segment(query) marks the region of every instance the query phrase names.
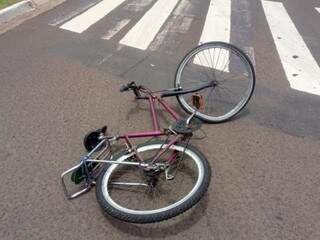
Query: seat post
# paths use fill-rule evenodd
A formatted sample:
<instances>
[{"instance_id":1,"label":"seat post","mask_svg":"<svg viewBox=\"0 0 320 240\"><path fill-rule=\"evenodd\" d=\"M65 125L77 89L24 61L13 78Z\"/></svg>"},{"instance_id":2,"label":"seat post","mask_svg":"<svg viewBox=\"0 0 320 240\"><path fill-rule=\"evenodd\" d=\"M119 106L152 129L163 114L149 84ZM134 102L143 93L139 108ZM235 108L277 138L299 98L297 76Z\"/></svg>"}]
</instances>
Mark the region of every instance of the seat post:
<instances>
[{"instance_id":1,"label":"seat post","mask_svg":"<svg viewBox=\"0 0 320 240\"><path fill-rule=\"evenodd\" d=\"M155 109L155 98L153 96L149 96L148 99L150 108L151 116L153 124L154 131L158 131L160 130L158 117Z\"/></svg>"}]
</instances>

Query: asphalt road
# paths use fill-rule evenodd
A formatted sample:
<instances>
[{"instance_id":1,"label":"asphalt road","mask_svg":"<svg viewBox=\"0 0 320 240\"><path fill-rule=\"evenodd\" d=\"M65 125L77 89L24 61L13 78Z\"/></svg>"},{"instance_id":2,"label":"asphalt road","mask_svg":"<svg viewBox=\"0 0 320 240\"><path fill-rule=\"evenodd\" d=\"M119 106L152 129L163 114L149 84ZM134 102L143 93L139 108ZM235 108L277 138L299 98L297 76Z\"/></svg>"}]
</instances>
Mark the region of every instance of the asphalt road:
<instances>
[{"instance_id":1,"label":"asphalt road","mask_svg":"<svg viewBox=\"0 0 320 240\"><path fill-rule=\"evenodd\" d=\"M203 126L208 135L205 140L192 142L208 157L213 173L208 192L198 205L181 216L161 223L144 225L127 224L105 216L100 209L93 191L73 201L69 201L64 197L60 182L60 174L78 161L80 155L84 152L81 140L87 131L107 124L110 132L116 134L126 131L142 130L151 125L146 104L134 101L131 95L117 91L123 83L133 80L156 89L172 87L175 69L182 56L199 43L210 1L190 0L170 19L162 27L156 37L145 51L118 43L155 3L150 0L128 0L80 34L59 27L92 6L96 1L69 0L56 8L30 20L0 36L0 157L1 164L0 239L130 239L155 238L178 239L290 239L315 240L320 239L320 150L320 96L291 88L287 75L260 1L246 0L232 1L230 41L247 51L255 64L257 83L253 98L244 111L231 121L221 124ZM313 57L314 61L320 65L320 13L314 7L320 7L319 1L294 1L281 1ZM121 20L124 26L115 28ZM164 118L161 125L166 126L167 122ZM173 104L178 108L173 98Z\"/></svg>"}]
</instances>

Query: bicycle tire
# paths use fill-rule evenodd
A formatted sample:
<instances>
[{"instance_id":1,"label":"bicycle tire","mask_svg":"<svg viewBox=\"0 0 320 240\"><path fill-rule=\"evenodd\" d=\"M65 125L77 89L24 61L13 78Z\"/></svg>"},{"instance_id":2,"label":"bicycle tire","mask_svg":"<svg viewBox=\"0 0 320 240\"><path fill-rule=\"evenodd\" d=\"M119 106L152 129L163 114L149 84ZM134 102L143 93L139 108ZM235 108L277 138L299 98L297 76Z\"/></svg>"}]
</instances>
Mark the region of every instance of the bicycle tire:
<instances>
[{"instance_id":1,"label":"bicycle tire","mask_svg":"<svg viewBox=\"0 0 320 240\"><path fill-rule=\"evenodd\" d=\"M112 173L119 165L107 165L102 171L97 181L96 192L97 199L105 214L111 215L113 217L126 222L135 223L150 223L162 221L176 216L184 212L192 207L200 200L207 190L211 176L211 170L208 162L201 152L198 151L195 147L188 145L185 151L185 154L194 156L198 165L202 172L201 180L197 180L197 187L192 189L192 194L189 194L187 198L172 207L165 208L155 211L156 210L139 211L116 206L110 196L106 196L106 192L109 188L103 186L109 184L108 180ZM159 149L165 147L166 143L163 141L155 141L150 143L138 146L137 150L141 153L150 149ZM119 161L125 160L128 153L122 152L113 158L114 160ZM171 148L179 151L185 148L185 145L181 144L177 144L170 147ZM110 167L113 166L113 171ZM178 188L181 186L175 186Z\"/></svg>"},{"instance_id":2,"label":"bicycle tire","mask_svg":"<svg viewBox=\"0 0 320 240\"><path fill-rule=\"evenodd\" d=\"M248 56L240 49L232 44L221 42L208 42L196 47L186 54L178 66L175 77L174 86L176 88L193 88L202 83L211 81L216 85L203 90L199 91L199 95L203 94L207 91L206 101L203 101L206 109L202 111L198 109L190 103L188 103L190 94L182 95L178 95L177 99L182 108L188 113L190 114L197 110L196 117L208 123L217 123L224 122L230 119L240 112L248 103L253 93L255 86L255 73L253 65ZM232 88L239 86L244 83L244 80L236 80L234 77L237 71L240 77L240 70L244 70L242 77L248 75L248 86L240 100L232 103L231 96L233 97L237 94L230 94ZM221 51L229 52L224 59L226 58L225 66L223 67L221 58L220 57ZM233 106L228 111L218 110L223 108L223 104ZM210 113L205 112L209 103L216 104L212 107L210 104ZM219 99L217 96L218 94L222 94ZM217 79L222 76L224 79ZM219 55L215 56L218 52L219 48ZM213 70L208 70L211 66ZM199 76L194 76L199 72ZM229 88L225 86L230 84ZM214 110L218 113L213 113ZM196 95L194 92L192 96ZM190 72L187 74L187 70Z\"/></svg>"}]
</instances>

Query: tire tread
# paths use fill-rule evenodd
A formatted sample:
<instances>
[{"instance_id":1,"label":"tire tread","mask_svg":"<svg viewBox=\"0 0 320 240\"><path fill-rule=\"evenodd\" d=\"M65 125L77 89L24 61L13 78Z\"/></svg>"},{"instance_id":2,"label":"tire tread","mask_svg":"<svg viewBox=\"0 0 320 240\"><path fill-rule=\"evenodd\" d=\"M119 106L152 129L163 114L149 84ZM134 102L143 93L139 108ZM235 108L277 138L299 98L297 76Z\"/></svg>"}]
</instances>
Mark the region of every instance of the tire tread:
<instances>
[{"instance_id":1,"label":"tire tread","mask_svg":"<svg viewBox=\"0 0 320 240\"><path fill-rule=\"evenodd\" d=\"M197 154L201 160L203 164L204 170L204 177L202 182L196 193L180 205L172 209L162 212L154 214L139 215L135 214L131 214L125 213L114 208L105 200L102 191L102 182L103 176L106 171L110 165L105 166L105 169L101 173L98 179L96 189L96 194L98 202L102 209L104 213L123 221L133 223L152 223L162 221L176 216L181 214L189 209L199 202L207 190L210 182L211 176L211 169L209 164L207 160L201 152L194 147L188 144L188 148ZM162 141L155 141L148 144L154 144L165 143ZM116 159L125 153L123 152L113 158ZM144 145L140 145L140 147Z\"/></svg>"}]
</instances>

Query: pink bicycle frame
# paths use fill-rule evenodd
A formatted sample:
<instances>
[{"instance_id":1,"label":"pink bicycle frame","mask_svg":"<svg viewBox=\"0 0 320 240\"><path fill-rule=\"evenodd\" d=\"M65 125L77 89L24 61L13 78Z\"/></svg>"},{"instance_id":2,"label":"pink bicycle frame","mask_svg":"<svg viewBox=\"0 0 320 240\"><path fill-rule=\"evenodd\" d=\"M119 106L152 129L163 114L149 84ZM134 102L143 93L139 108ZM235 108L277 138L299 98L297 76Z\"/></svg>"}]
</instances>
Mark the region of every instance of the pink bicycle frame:
<instances>
[{"instance_id":1,"label":"pink bicycle frame","mask_svg":"<svg viewBox=\"0 0 320 240\"><path fill-rule=\"evenodd\" d=\"M166 102L166 101L156 96L152 95L151 94L148 98L153 126L153 130L149 131L139 132L129 133L122 135L121 135L117 138L122 139L139 138L152 137L167 135L164 131L160 130L159 121L155 108L155 101L157 100L164 108L175 120L179 120L181 117L178 113L173 110Z\"/></svg>"},{"instance_id":2,"label":"pink bicycle frame","mask_svg":"<svg viewBox=\"0 0 320 240\"><path fill-rule=\"evenodd\" d=\"M155 95L151 94L148 97L149 104L152 122L153 124L153 130L149 131L140 132L128 133L121 135L117 137L119 139L123 139L126 143L129 148L135 151L135 152L137 156L140 161L144 161L143 160L139 155L134 146L130 140L132 138L138 138L155 137L167 135L164 131L160 129L159 121L158 116L156 112L155 106L155 102L158 101L159 105L160 103L164 109L171 115L174 120L178 120L182 118L181 117L177 112L173 110L165 100ZM181 136L177 135L169 142L165 148L160 151L159 152L154 158L154 160L155 160L161 156L170 146L176 143ZM171 161L172 156L168 161Z\"/></svg>"},{"instance_id":3,"label":"pink bicycle frame","mask_svg":"<svg viewBox=\"0 0 320 240\"><path fill-rule=\"evenodd\" d=\"M182 117L177 113L160 97L149 93L147 97L142 99L148 99L150 108L151 115L153 126L153 130L149 131L129 133L115 137L111 138L115 140L122 139L127 143L128 150L134 151L135 154L140 163L122 162L124 164L138 165L142 167L144 166L144 161L135 147L130 140L132 138L141 138L163 136L167 135L169 137L168 132L160 129L159 121L157 113L155 107L155 102L158 101L168 113L172 116L174 120L178 120ZM85 187L81 190L75 193L71 194L69 193L66 185L64 179L67 174L69 174L88 162L105 163L111 164L116 163L112 160L107 160L91 159L90 157L95 151L95 150L109 139L105 138L89 153L83 157L81 159L80 163L64 172L61 176L61 180L63 188L68 199L73 199L90 190L94 184L94 178L90 177L87 181ZM176 134L170 142L166 144L166 146L158 151L151 161L155 162L163 153L173 145L179 141L183 136ZM167 160L169 164L174 162L177 157L177 152L174 150ZM108 155L112 152L109 150ZM100 155L104 153L100 153Z\"/></svg>"}]
</instances>

